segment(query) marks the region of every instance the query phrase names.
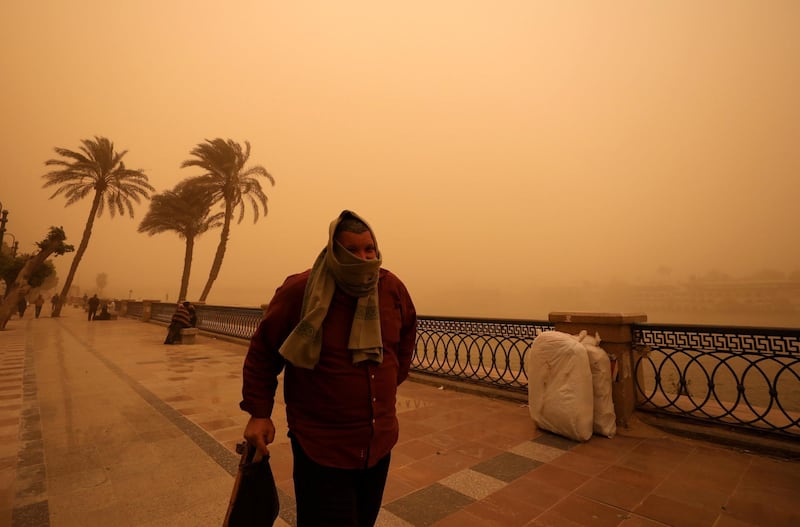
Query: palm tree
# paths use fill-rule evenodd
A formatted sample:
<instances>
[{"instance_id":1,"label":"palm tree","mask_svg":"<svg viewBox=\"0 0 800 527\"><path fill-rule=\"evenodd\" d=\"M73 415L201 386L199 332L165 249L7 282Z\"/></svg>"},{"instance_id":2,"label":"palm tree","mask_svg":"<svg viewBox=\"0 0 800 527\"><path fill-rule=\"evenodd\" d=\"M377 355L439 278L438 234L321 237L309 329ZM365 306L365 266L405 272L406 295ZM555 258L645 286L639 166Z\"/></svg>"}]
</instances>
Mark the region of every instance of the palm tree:
<instances>
[{"instance_id":1,"label":"palm tree","mask_svg":"<svg viewBox=\"0 0 800 527\"><path fill-rule=\"evenodd\" d=\"M148 198L150 192L154 190L143 171L127 169L122 161L127 151L116 152L110 139L95 136L94 139L83 139L79 152L56 147L55 152L66 159L51 159L45 162L46 166L61 167L44 175L46 181L42 187L58 187L50 199L62 194L65 198L67 206L74 204L93 193L92 203L81 241L72 262L70 269L59 297L60 300L52 316L58 316L71 286L79 264L87 248L95 219L101 216L106 206L112 218L118 213L122 215L126 213L133 218L133 202L139 203L141 198Z\"/></svg>"},{"instance_id":2,"label":"palm tree","mask_svg":"<svg viewBox=\"0 0 800 527\"><path fill-rule=\"evenodd\" d=\"M207 193L212 199L212 204L221 203L224 208L223 222L220 239L208 278L200 297L199 302L205 302L211 288L219 273L225 253L234 210L238 208L239 214L237 223L241 223L245 212L245 200L251 204L254 214L254 223L258 221L262 208L264 217L267 213L267 200L257 176L263 176L274 186L274 180L264 167L257 165L245 169L250 153L250 143L245 141L245 148L231 139L225 140L218 138L200 143L190 153L196 158L183 161L181 168L195 166L205 170L204 174L186 180L180 185L190 185Z\"/></svg>"},{"instance_id":3,"label":"palm tree","mask_svg":"<svg viewBox=\"0 0 800 527\"><path fill-rule=\"evenodd\" d=\"M193 255L194 241L196 237L213 228L222 226L223 212L211 214L212 197L197 187L183 185L179 185L176 189L152 196L150 207L137 231L152 235L168 231L175 231L179 237L186 240L184 263L178 299L182 300L186 299Z\"/></svg>"}]
</instances>

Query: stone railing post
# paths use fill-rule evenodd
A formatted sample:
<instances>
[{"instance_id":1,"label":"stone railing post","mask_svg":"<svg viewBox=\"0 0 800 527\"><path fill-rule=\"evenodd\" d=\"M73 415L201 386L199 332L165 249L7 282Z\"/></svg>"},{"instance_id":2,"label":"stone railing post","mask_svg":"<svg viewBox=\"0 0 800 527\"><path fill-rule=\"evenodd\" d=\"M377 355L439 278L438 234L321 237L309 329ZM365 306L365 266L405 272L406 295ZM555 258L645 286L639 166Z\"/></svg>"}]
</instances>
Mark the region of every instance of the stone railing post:
<instances>
[{"instance_id":1,"label":"stone railing post","mask_svg":"<svg viewBox=\"0 0 800 527\"><path fill-rule=\"evenodd\" d=\"M616 372L616 377L612 384L612 393L617 425L627 427L636 405L635 385L633 375L634 362L633 335L632 324L647 322L647 316L642 313L592 313L570 312L554 312L549 314L549 321L554 324L556 331L577 335L584 329L591 337L598 333L601 341L600 346L617 362L611 366Z\"/></svg>"},{"instance_id":2,"label":"stone railing post","mask_svg":"<svg viewBox=\"0 0 800 527\"><path fill-rule=\"evenodd\" d=\"M149 322L152 312L152 304L155 302L152 300L142 300L142 311L141 322Z\"/></svg>"}]
</instances>

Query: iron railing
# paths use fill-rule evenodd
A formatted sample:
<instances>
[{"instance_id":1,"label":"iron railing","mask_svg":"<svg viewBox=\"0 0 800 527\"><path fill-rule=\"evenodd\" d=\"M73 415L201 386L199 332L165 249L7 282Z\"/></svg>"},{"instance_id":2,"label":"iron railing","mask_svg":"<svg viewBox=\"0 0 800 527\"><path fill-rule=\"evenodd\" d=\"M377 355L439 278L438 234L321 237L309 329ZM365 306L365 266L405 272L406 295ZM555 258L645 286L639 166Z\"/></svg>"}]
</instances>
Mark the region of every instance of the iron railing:
<instances>
[{"instance_id":1,"label":"iron railing","mask_svg":"<svg viewBox=\"0 0 800 527\"><path fill-rule=\"evenodd\" d=\"M516 392L526 392L528 383L525 368L525 356L532 342L541 333L555 328L550 322L544 321L435 317L419 316L416 346L412 367L414 371L495 387L499 387Z\"/></svg>"},{"instance_id":2,"label":"iron railing","mask_svg":"<svg viewBox=\"0 0 800 527\"><path fill-rule=\"evenodd\" d=\"M222 306L205 305L197 307L198 328L205 331L249 340L255 332L263 316L262 310L257 308L243 308Z\"/></svg>"},{"instance_id":3,"label":"iron railing","mask_svg":"<svg viewBox=\"0 0 800 527\"><path fill-rule=\"evenodd\" d=\"M157 321L169 323L176 310L176 304L172 303L151 303L151 309L150 318Z\"/></svg>"},{"instance_id":4,"label":"iron railing","mask_svg":"<svg viewBox=\"0 0 800 527\"><path fill-rule=\"evenodd\" d=\"M262 317L262 310L257 308L245 308L210 305L197 305L196 309L198 329L211 333L245 339L249 340L260 322ZM150 319L156 321L169 324L176 309L176 304L170 303L152 302L150 306ZM125 317L136 318L142 318L143 312L142 302L129 302Z\"/></svg>"},{"instance_id":5,"label":"iron railing","mask_svg":"<svg viewBox=\"0 0 800 527\"><path fill-rule=\"evenodd\" d=\"M127 308L125 316L127 317L141 319L143 314L143 302L139 301L127 301Z\"/></svg>"},{"instance_id":6,"label":"iron railing","mask_svg":"<svg viewBox=\"0 0 800 527\"><path fill-rule=\"evenodd\" d=\"M637 409L674 415L738 427L800 437L800 330L794 329L659 325L634 325L634 339L640 354L634 365L634 376L637 394Z\"/></svg>"},{"instance_id":7,"label":"iron railing","mask_svg":"<svg viewBox=\"0 0 800 527\"><path fill-rule=\"evenodd\" d=\"M641 324L634 326L634 343L638 352L633 367L638 409L786 435L800 438L800 329L782 329ZM544 321L420 316L412 368L416 372L519 393L527 393L528 375L525 369L525 357L534 339L540 334L554 329L554 324ZM251 338L262 318L262 309L201 305L197 309L199 330L244 339ZM175 307L172 303L152 303L151 319L168 323ZM141 302L128 302L127 316L140 319L143 311Z\"/></svg>"}]
</instances>

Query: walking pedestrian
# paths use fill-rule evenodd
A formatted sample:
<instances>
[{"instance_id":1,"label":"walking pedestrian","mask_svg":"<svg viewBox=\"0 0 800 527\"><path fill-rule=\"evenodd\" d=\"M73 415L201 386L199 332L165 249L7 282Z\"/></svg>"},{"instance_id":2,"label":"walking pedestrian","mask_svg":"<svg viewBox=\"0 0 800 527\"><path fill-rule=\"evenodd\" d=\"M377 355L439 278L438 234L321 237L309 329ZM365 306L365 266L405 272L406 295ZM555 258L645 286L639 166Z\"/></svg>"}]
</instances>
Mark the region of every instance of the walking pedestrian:
<instances>
[{"instance_id":1,"label":"walking pedestrian","mask_svg":"<svg viewBox=\"0 0 800 527\"><path fill-rule=\"evenodd\" d=\"M298 527L329 526L373 527L380 509L392 450L398 438L399 428L395 407L397 386L407 378L416 339L416 311L406 287L396 275L381 267L382 261L372 229L355 213L345 210L329 226L327 245L309 270L288 277L275 293L251 342L244 364L241 409L251 414L243 436L265 455L277 432L271 418L279 375L282 370L288 429L294 460L293 474Z\"/></svg>"},{"instance_id":2,"label":"walking pedestrian","mask_svg":"<svg viewBox=\"0 0 800 527\"><path fill-rule=\"evenodd\" d=\"M20 295L17 305L17 308L20 319L22 319L26 310L28 303L24 295Z\"/></svg>"},{"instance_id":3,"label":"walking pedestrian","mask_svg":"<svg viewBox=\"0 0 800 527\"><path fill-rule=\"evenodd\" d=\"M40 294L39 294L34 301L35 309L35 318L37 319L39 318L45 301L42 295Z\"/></svg>"},{"instance_id":4,"label":"walking pedestrian","mask_svg":"<svg viewBox=\"0 0 800 527\"><path fill-rule=\"evenodd\" d=\"M88 300L88 320L91 321L95 318L100 301L96 293Z\"/></svg>"}]
</instances>

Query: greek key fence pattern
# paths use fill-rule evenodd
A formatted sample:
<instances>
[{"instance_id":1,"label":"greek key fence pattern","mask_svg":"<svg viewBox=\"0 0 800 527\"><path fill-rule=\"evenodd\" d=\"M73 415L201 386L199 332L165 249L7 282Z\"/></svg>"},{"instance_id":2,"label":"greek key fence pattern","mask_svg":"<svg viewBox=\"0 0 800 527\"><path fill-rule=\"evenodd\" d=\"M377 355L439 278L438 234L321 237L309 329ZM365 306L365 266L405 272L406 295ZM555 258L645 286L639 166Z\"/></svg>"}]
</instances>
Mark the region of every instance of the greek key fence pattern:
<instances>
[{"instance_id":1,"label":"greek key fence pattern","mask_svg":"<svg viewBox=\"0 0 800 527\"><path fill-rule=\"evenodd\" d=\"M698 326L636 325L634 336L639 355L634 368L638 409L676 415L738 427L800 437L800 329L730 328Z\"/></svg>"}]
</instances>

